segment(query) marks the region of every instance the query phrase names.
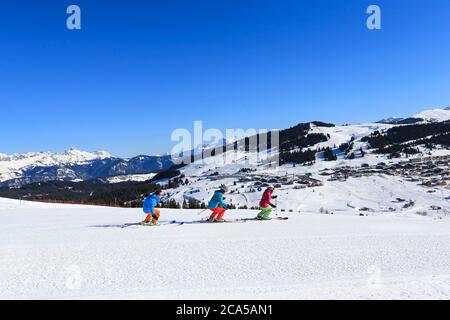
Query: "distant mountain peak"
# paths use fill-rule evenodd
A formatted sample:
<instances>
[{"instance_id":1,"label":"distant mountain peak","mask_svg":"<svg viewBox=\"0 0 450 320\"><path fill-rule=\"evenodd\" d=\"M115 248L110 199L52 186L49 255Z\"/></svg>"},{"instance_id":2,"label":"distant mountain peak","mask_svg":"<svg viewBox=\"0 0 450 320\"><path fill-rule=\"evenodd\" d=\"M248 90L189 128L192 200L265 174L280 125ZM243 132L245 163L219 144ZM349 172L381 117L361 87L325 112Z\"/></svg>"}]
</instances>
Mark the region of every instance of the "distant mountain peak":
<instances>
[{"instance_id":1,"label":"distant mountain peak","mask_svg":"<svg viewBox=\"0 0 450 320\"><path fill-rule=\"evenodd\" d=\"M376 122L376 123L393 124L410 124L420 122L440 122L450 120L450 105L449 107L443 108L428 109L420 112L407 118L398 117L390 117Z\"/></svg>"},{"instance_id":2,"label":"distant mountain peak","mask_svg":"<svg viewBox=\"0 0 450 320\"><path fill-rule=\"evenodd\" d=\"M89 152L80 150L76 148L71 148L61 152L33 152L9 155L5 154L0 154L0 187L9 186L19 186L35 182L56 180L79 181L101 177L134 174L142 174L155 173L168 168L173 165L170 156L157 157L153 156L142 156L129 159L116 158L106 151L101 151Z\"/></svg>"},{"instance_id":3,"label":"distant mountain peak","mask_svg":"<svg viewBox=\"0 0 450 320\"><path fill-rule=\"evenodd\" d=\"M106 151L101 150L99 151L92 152L96 155L102 158L109 158L114 157L110 153Z\"/></svg>"},{"instance_id":4,"label":"distant mountain peak","mask_svg":"<svg viewBox=\"0 0 450 320\"><path fill-rule=\"evenodd\" d=\"M56 153L54 154L68 155L79 156L83 156L91 158L91 157L98 158L105 158L112 157L110 153L106 151L97 151L91 152L83 151L77 148L73 147L67 150L66 150L61 153Z\"/></svg>"},{"instance_id":5,"label":"distant mountain peak","mask_svg":"<svg viewBox=\"0 0 450 320\"><path fill-rule=\"evenodd\" d=\"M425 110L411 117L416 118L420 118L428 122L438 122L450 120L450 107L446 107L441 109L440 108Z\"/></svg>"},{"instance_id":6,"label":"distant mountain peak","mask_svg":"<svg viewBox=\"0 0 450 320\"><path fill-rule=\"evenodd\" d=\"M404 118L398 117L388 117L390 118L386 118L378 121L376 123L393 124L395 124L403 120L404 120Z\"/></svg>"}]
</instances>

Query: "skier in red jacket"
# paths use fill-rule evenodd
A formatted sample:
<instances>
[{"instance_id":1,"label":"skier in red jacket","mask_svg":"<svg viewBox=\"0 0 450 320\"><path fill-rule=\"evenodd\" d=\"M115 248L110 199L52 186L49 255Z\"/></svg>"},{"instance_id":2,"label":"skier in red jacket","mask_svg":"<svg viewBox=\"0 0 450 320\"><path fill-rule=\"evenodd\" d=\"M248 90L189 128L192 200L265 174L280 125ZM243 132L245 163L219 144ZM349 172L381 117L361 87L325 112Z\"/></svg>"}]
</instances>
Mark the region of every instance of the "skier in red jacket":
<instances>
[{"instance_id":1,"label":"skier in red jacket","mask_svg":"<svg viewBox=\"0 0 450 320\"><path fill-rule=\"evenodd\" d=\"M276 204L275 206L271 201L278 197L272 195L273 193L274 187L269 185L263 194L262 198L259 204L261 211L257 214L257 219L262 220L270 220L270 218L269 217L272 211L272 208L276 208Z\"/></svg>"}]
</instances>

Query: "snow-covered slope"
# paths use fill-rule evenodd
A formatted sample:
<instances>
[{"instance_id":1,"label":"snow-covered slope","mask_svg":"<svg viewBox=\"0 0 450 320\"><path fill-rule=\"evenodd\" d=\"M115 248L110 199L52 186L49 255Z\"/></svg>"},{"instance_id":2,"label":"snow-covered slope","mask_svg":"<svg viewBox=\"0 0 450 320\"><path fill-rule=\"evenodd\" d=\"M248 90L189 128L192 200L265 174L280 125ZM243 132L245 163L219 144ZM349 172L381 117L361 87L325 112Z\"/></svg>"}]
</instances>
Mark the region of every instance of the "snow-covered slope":
<instances>
[{"instance_id":1,"label":"snow-covered slope","mask_svg":"<svg viewBox=\"0 0 450 320\"><path fill-rule=\"evenodd\" d=\"M254 222L226 224L171 225L156 227L140 227L118 228L122 223L138 221L143 218L142 210L42 204L0 199L0 299L7 299L227 299L449 299L450 292L450 219L432 219L411 214L372 215L367 217L311 214L288 214L289 221ZM185 221L197 220L208 214L198 215L199 210L180 210L162 209L162 222L174 219ZM227 213L227 217L253 217L257 212L249 210L234 210Z\"/></svg>"},{"instance_id":2,"label":"snow-covered slope","mask_svg":"<svg viewBox=\"0 0 450 320\"><path fill-rule=\"evenodd\" d=\"M378 123L401 124L406 124L434 122L439 122L446 121L450 120L450 106L445 108L440 108L428 109L408 117L391 117L383 119L377 122Z\"/></svg>"},{"instance_id":3,"label":"snow-covered slope","mask_svg":"<svg viewBox=\"0 0 450 320\"><path fill-rule=\"evenodd\" d=\"M151 174L147 174L127 175L122 175L104 178L109 183L118 183L131 181L140 182L146 181L151 179L157 174L153 173L149 173Z\"/></svg>"},{"instance_id":4,"label":"snow-covered slope","mask_svg":"<svg viewBox=\"0 0 450 320\"><path fill-rule=\"evenodd\" d=\"M418 118L423 119L426 121L430 121L437 122L446 121L450 120L450 107L448 107L444 109L433 109L424 111L414 115L413 118Z\"/></svg>"},{"instance_id":5,"label":"snow-covered slope","mask_svg":"<svg viewBox=\"0 0 450 320\"><path fill-rule=\"evenodd\" d=\"M333 172L341 170L347 172L348 168L340 163L320 162L312 167L303 167L283 166L277 169L258 169L249 175L239 174L236 165L227 165L209 168L205 165L196 167L192 164L182 171L191 183L174 189L167 190L166 199L174 199L180 204L192 198L204 203L208 202L214 192L222 183L229 186L231 193L226 195L228 201L238 207L257 207L265 187L258 189L257 181L263 180L280 186L274 191L278 196L278 212L312 212L329 211L330 213L352 215L382 214L389 212L409 213L436 216L450 214L450 189L443 185L437 180L436 185L432 187L422 185L417 178L413 176L404 177L384 173L381 169L374 173L365 174L358 164L362 164L364 160L355 160L352 164L359 168L345 180L336 178L329 171ZM219 176L210 176L212 171L219 172ZM307 184L308 179L313 179L313 185ZM377 158L372 158L371 162L377 162ZM364 161L370 162L366 157ZM391 166L396 166L394 161Z\"/></svg>"},{"instance_id":6,"label":"snow-covered slope","mask_svg":"<svg viewBox=\"0 0 450 320\"><path fill-rule=\"evenodd\" d=\"M325 142L319 143L311 147L311 149L323 148L326 147L335 148L339 146L340 144L349 142L352 139L357 142L362 138L369 135L375 131L380 131L388 129L394 126L389 124L373 123L367 123L365 124L361 124L349 125L330 127L324 127L312 126L310 133L319 133L329 135L329 139ZM358 148L362 146L366 147L366 144L358 144L357 147Z\"/></svg>"},{"instance_id":7,"label":"snow-covered slope","mask_svg":"<svg viewBox=\"0 0 450 320\"><path fill-rule=\"evenodd\" d=\"M436 148L432 150L423 150L423 154L410 155L406 158L389 158L389 154L376 154L362 138L376 131L383 131L396 126L391 124L370 123L366 124L327 127L312 126L309 132L322 134L329 137L327 141L318 143L310 148L314 150L329 147L336 151L338 159L334 161L326 161L318 154L315 163L307 166L288 164L271 168L263 161L259 161L256 153L235 152L231 151L223 155L205 159L192 163L181 169L184 179L188 179L189 183L166 191L165 200L175 200L180 204L191 199L207 203L215 190L222 184L228 185L231 191L226 198L238 208L257 207L266 183L278 185L275 192L279 196L278 210L298 212L318 212L322 210L335 213L354 215L367 214L367 212L413 212L431 216L444 212L450 214L450 178L448 174L450 167L450 150L446 148ZM355 158L351 159L345 154L339 151L336 147L351 140L353 145L351 152L355 154Z\"/></svg>"}]
</instances>

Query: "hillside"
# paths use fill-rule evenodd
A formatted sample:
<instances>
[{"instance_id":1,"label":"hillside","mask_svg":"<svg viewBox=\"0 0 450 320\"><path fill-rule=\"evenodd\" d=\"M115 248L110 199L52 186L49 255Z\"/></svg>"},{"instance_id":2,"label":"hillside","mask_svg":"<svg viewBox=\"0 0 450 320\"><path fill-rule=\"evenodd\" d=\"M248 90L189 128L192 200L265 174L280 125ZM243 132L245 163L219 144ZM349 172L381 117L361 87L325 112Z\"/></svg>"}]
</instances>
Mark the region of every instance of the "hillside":
<instances>
[{"instance_id":1,"label":"hillside","mask_svg":"<svg viewBox=\"0 0 450 320\"><path fill-rule=\"evenodd\" d=\"M265 186L271 184L276 186L276 192L279 196L278 210L288 212L320 211L356 215L364 215L376 212L412 212L422 215L446 215L450 213L450 176L450 121L441 121L444 117L429 122L399 125L377 123L337 126L310 124L304 124L300 135L297 125L296 135L280 134L280 150L272 149L272 157L279 156L282 165L277 167L266 161L259 158L257 152L229 151L222 155L197 161L180 169L181 180L189 180L189 185L180 185L167 190L166 201L175 201L181 203L192 201L207 203L213 192L223 183L229 186L231 191L226 198L237 208L256 208ZM319 133L325 140L305 145L305 137ZM178 180L178 177L158 181L163 185ZM442 110L446 114L450 111Z\"/></svg>"}]
</instances>

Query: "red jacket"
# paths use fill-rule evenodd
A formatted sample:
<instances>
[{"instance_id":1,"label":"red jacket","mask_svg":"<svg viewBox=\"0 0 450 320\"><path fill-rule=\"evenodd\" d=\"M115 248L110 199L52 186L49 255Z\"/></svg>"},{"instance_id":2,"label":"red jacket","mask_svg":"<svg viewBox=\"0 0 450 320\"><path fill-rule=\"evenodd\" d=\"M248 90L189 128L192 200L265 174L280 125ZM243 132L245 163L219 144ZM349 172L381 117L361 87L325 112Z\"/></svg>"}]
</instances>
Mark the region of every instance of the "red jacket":
<instances>
[{"instance_id":1,"label":"red jacket","mask_svg":"<svg viewBox=\"0 0 450 320\"><path fill-rule=\"evenodd\" d=\"M259 204L261 208L266 208L270 206L271 204L271 202L273 190L269 189L267 189L263 194L262 198Z\"/></svg>"}]
</instances>

